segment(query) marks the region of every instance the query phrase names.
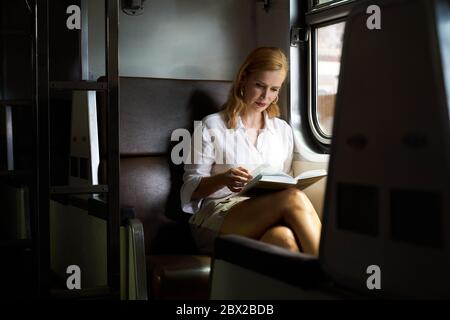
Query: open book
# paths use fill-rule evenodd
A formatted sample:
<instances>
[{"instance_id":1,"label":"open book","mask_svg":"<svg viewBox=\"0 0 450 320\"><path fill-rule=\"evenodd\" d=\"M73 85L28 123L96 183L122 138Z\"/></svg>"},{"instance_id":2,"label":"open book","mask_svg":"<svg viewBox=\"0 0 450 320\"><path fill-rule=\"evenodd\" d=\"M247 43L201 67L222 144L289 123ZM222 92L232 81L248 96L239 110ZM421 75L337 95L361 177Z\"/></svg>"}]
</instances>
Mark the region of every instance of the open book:
<instances>
[{"instance_id":1,"label":"open book","mask_svg":"<svg viewBox=\"0 0 450 320\"><path fill-rule=\"evenodd\" d=\"M316 182L320 180L327 175L326 170L320 169L306 171L295 177L293 177L288 174L281 172L276 172L267 165L262 165L254 170L251 174L253 177L237 195L248 196L271 192L291 187L295 187L301 190L306 188Z\"/></svg>"}]
</instances>

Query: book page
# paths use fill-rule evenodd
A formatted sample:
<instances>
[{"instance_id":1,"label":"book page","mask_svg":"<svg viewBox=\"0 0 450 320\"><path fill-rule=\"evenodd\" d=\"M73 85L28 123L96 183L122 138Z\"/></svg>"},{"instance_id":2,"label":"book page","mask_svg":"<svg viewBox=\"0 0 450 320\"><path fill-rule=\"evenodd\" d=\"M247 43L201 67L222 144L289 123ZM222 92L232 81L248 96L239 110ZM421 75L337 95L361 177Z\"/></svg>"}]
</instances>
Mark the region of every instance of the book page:
<instances>
[{"instance_id":1,"label":"book page","mask_svg":"<svg viewBox=\"0 0 450 320\"><path fill-rule=\"evenodd\" d=\"M294 179L292 176L286 173L280 171L272 167L268 164L264 164L259 166L250 173L254 179L256 177L259 175L261 176L274 177L283 177L287 179L282 179L279 181L285 181Z\"/></svg>"},{"instance_id":2,"label":"book page","mask_svg":"<svg viewBox=\"0 0 450 320\"><path fill-rule=\"evenodd\" d=\"M296 184L296 180L292 177L286 174L278 174L274 175L263 175L259 181L263 181L274 182L283 183Z\"/></svg>"},{"instance_id":3,"label":"book page","mask_svg":"<svg viewBox=\"0 0 450 320\"><path fill-rule=\"evenodd\" d=\"M303 172L296 177L294 178L297 180L308 179L308 178L325 176L327 175L327 171L323 169L318 169L314 170L310 170Z\"/></svg>"},{"instance_id":4,"label":"book page","mask_svg":"<svg viewBox=\"0 0 450 320\"><path fill-rule=\"evenodd\" d=\"M283 189L293 186L301 190L302 190L325 177L328 173L324 170L311 170L301 173L296 179L287 174L282 172L272 173L272 175L262 175L262 171L249 182L244 187L238 195L252 196Z\"/></svg>"}]
</instances>

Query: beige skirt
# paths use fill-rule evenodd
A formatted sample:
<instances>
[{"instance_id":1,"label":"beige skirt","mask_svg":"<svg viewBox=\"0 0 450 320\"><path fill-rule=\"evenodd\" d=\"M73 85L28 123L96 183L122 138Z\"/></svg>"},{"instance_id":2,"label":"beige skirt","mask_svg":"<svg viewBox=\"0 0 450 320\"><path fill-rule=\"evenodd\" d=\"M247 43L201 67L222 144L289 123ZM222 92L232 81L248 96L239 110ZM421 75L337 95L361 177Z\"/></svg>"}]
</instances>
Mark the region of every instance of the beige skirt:
<instances>
[{"instance_id":1,"label":"beige skirt","mask_svg":"<svg viewBox=\"0 0 450 320\"><path fill-rule=\"evenodd\" d=\"M249 199L249 197L236 196L232 197L227 197L222 199L212 200L202 206L198 212L192 215L189 221L193 237L198 249L204 253L212 253L213 251L215 238L219 235L225 216L233 206L245 200Z\"/></svg>"}]
</instances>

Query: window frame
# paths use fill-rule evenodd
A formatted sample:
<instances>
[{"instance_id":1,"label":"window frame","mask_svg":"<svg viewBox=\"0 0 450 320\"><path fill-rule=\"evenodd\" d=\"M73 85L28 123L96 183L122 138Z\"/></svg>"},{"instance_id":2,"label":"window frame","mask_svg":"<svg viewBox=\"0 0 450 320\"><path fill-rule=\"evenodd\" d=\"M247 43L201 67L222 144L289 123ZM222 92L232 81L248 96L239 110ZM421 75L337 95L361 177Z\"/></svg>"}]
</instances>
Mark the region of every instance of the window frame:
<instances>
[{"instance_id":1,"label":"window frame","mask_svg":"<svg viewBox=\"0 0 450 320\"><path fill-rule=\"evenodd\" d=\"M334 4L341 2L347 2L350 0L331 0L324 3L319 4L319 3L317 2L321 0L310 0L310 4L309 8L319 9L323 7L329 7L333 5Z\"/></svg>"},{"instance_id":2,"label":"window frame","mask_svg":"<svg viewBox=\"0 0 450 320\"><path fill-rule=\"evenodd\" d=\"M307 115L310 132L318 147L326 152L329 151L332 139L332 135L325 134L321 128L318 121L317 106L317 96L316 98L318 80L317 73L318 58L317 55L317 29L338 23L346 21L353 7L359 0L334 0L327 3L317 4L317 0L308 0L308 10L305 14L305 20L308 37L308 43L307 66L308 73L307 77Z\"/></svg>"}]
</instances>

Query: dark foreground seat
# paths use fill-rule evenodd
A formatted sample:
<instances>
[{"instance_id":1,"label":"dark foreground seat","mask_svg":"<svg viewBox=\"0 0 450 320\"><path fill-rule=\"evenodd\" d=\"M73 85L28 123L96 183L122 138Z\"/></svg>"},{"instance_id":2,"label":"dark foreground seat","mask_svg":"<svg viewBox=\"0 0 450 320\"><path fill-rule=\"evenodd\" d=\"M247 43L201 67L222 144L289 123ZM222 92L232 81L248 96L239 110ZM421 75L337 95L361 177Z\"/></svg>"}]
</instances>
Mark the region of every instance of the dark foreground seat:
<instances>
[{"instance_id":1,"label":"dark foreground seat","mask_svg":"<svg viewBox=\"0 0 450 320\"><path fill-rule=\"evenodd\" d=\"M123 216L129 217L128 222L130 268L129 285L131 289L130 298L146 299L147 293L149 298L160 299L207 299L211 257L197 254L188 223L189 214L182 212L180 202L180 188L182 184L183 164L175 165L171 160L171 149L179 141L171 142L171 134L176 129L184 128L192 132L194 120L200 120L208 114L218 111L226 100L230 86L230 82L220 81L186 80L120 77L120 200ZM99 106L100 118L105 116L104 104L100 101Z\"/></svg>"}]
</instances>

